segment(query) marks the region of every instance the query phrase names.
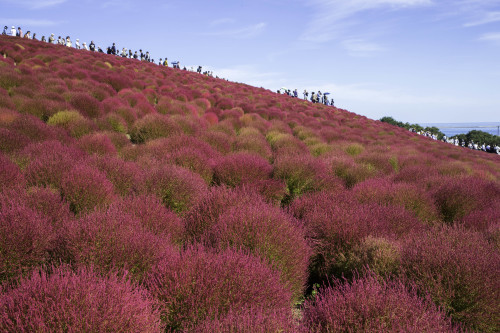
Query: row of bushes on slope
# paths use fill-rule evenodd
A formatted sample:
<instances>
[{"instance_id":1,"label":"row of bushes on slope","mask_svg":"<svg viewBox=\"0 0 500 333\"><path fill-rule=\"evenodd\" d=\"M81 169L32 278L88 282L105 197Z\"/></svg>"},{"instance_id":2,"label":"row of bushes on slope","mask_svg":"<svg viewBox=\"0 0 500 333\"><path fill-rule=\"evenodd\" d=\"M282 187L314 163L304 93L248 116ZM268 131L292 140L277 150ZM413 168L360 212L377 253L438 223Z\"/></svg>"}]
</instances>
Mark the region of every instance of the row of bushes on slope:
<instances>
[{"instance_id":1,"label":"row of bushes on slope","mask_svg":"<svg viewBox=\"0 0 500 333\"><path fill-rule=\"evenodd\" d=\"M253 88L105 56L86 55L79 59L64 48L51 50L61 57L44 56L35 43L26 46L24 54L17 46L11 47L20 57L15 70L5 72L20 80L29 75L35 77L29 87L46 82L44 96L70 107L47 116L27 114L29 102L35 97L25 81L0 90L0 160L2 192L0 263L2 326L9 330L29 330L16 302L27 298L39 318L56 317L49 312L61 312L57 322L80 328L64 311L45 305L45 300L24 287L34 282L40 290L58 279L75 281L89 274L94 284L119 279L119 284L147 303L137 319L149 317L151 330L204 331L239 329L249 331L307 331L365 329L409 330L414 323L444 331L458 330L449 320L480 331L496 331L499 311L496 279L498 272L498 168L490 157L464 152L334 108L327 109ZM97 330L115 321L112 316L128 304L126 298L102 305L110 314L91 321ZM117 81L101 94L89 92L94 81L113 73ZM333 286L322 288L293 314L292 305L314 290L313 284L330 282ZM416 316L401 318L393 298L405 299L404 308ZM361 303L344 295L362 293L361 283L369 289ZM70 98L82 93L93 98L86 113L86 104ZM34 330L57 330L43 319L39 319ZM83 299L76 289L69 288L64 300ZM84 65L90 70L75 74L79 79L71 78L71 69ZM64 301L52 295L47 302L64 306ZM56 86L63 99L47 94ZM122 74L131 84L117 85ZM348 280L332 283L343 276Z\"/></svg>"}]
</instances>

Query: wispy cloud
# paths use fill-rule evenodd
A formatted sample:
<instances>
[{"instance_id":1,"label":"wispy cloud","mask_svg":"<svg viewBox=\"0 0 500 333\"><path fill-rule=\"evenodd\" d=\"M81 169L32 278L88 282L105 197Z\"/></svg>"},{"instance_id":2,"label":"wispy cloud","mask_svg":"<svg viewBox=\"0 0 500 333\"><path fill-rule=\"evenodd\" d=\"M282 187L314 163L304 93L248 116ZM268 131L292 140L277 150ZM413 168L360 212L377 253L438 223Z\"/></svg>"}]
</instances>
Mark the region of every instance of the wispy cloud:
<instances>
[{"instance_id":1,"label":"wispy cloud","mask_svg":"<svg viewBox=\"0 0 500 333\"><path fill-rule=\"evenodd\" d=\"M386 49L377 43L369 42L363 39L348 39L341 42L343 48L347 50L350 55L356 57L368 57L373 56L385 50Z\"/></svg>"},{"instance_id":2,"label":"wispy cloud","mask_svg":"<svg viewBox=\"0 0 500 333\"><path fill-rule=\"evenodd\" d=\"M250 26L236 29L230 29L213 32L204 33L204 35L209 36L228 37L245 39L243 38L250 38L255 37L262 33L266 29L267 24L263 22Z\"/></svg>"},{"instance_id":3,"label":"wispy cloud","mask_svg":"<svg viewBox=\"0 0 500 333\"><path fill-rule=\"evenodd\" d=\"M310 0L306 3L315 10L315 14L306 31L302 34L301 39L306 41L319 42L327 42L335 39L346 32L351 27L359 24L358 14L365 11L377 9L389 9L394 10L413 7L429 5L433 3L431 0L345 0L341 1L331 0Z\"/></svg>"},{"instance_id":4,"label":"wispy cloud","mask_svg":"<svg viewBox=\"0 0 500 333\"><path fill-rule=\"evenodd\" d=\"M478 18L470 22L464 24L464 27L472 27L487 24L496 22L500 21L500 11L496 11L492 12L488 12L483 14Z\"/></svg>"},{"instance_id":5,"label":"wispy cloud","mask_svg":"<svg viewBox=\"0 0 500 333\"><path fill-rule=\"evenodd\" d=\"M487 33L480 36L479 39L481 41L485 41L489 42L500 43L500 32L495 32L493 33Z\"/></svg>"},{"instance_id":6,"label":"wispy cloud","mask_svg":"<svg viewBox=\"0 0 500 333\"><path fill-rule=\"evenodd\" d=\"M133 4L131 1L125 0L109 0L101 3L100 6L103 9L107 9L111 8L116 9L129 10L133 8Z\"/></svg>"},{"instance_id":7,"label":"wispy cloud","mask_svg":"<svg viewBox=\"0 0 500 333\"><path fill-rule=\"evenodd\" d=\"M41 9L56 6L64 3L68 1L66 0L2 0L1 2L14 4L16 5L20 5L29 9Z\"/></svg>"},{"instance_id":8,"label":"wispy cloud","mask_svg":"<svg viewBox=\"0 0 500 333\"><path fill-rule=\"evenodd\" d=\"M36 19L22 18L0 18L1 23L2 22L6 22L17 26L38 27L45 27L58 25L64 22L59 21L47 20L42 19L40 20Z\"/></svg>"},{"instance_id":9,"label":"wispy cloud","mask_svg":"<svg viewBox=\"0 0 500 333\"><path fill-rule=\"evenodd\" d=\"M218 26L228 24L232 24L236 22L236 20L232 18L220 18L222 19L218 19L211 22L210 23L209 25L213 27L214 26Z\"/></svg>"}]
</instances>

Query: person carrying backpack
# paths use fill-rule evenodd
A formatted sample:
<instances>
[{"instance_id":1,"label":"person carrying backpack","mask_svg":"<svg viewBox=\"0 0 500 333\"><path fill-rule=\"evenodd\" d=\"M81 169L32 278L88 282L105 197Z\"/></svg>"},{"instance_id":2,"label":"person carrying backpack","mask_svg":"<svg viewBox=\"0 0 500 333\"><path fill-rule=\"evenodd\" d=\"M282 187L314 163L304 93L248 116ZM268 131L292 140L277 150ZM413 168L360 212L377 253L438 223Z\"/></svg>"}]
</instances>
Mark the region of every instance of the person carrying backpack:
<instances>
[{"instance_id":1,"label":"person carrying backpack","mask_svg":"<svg viewBox=\"0 0 500 333\"><path fill-rule=\"evenodd\" d=\"M8 27L6 26L5 25L2 33L2 35L7 35L7 31Z\"/></svg>"},{"instance_id":2,"label":"person carrying backpack","mask_svg":"<svg viewBox=\"0 0 500 333\"><path fill-rule=\"evenodd\" d=\"M22 33L21 27L18 27L18 30L16 34L17 37L22 37L23 36Z\"/></svg>"},{"instance_id":3,"label":"person carrying backpack","mask_svg":"<svg viewBox=\"0 0 500 333\"><path fill-rule=\"evenodd\" d=\"M167 67L168 67L168 61L166 57L163 63L164 66Z\"/></svg>"}]
</instances>

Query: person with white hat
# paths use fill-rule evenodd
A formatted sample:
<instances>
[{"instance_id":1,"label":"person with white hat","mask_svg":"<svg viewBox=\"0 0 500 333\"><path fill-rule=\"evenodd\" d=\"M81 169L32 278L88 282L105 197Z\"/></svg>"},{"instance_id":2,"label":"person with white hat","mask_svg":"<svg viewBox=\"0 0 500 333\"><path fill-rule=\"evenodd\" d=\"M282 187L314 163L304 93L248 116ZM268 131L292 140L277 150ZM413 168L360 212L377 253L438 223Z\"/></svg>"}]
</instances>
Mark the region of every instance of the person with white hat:
<instances>
[{"instance_id":1,"label":"person with white hat","mask_svg":"<svg viewBox=\"0 0 500 333\"><path fill-rule=\"evenodd\" d=\"M11 36L16 36L16 30L15 26L12 26L11 31Z\"/></svg>"},{"instance_id":2,"label":"person with white hat","mask_svg":"<svg viewBox=\"0 0 500 333\"><path fill-rule=\"evenodd\" d=\"M82 46L84 47L82 48L88 51L89 49L87 46L86 42L83 42Z\"/></svg>"},{"instance_id":3,"label":"person with white hat","mask_svg":"<svg viewBox=\"0 0 500 333\"><path fill-rule=\"evenodd\" d=\"M75 43L75 47L76 49L80 49L80 46L79 39L76 39Z\"/></svg>"},{"instance_id":4,"label":"person with white hat","mask_svg":"<svg viewBox=\"0 0 500 333\"><path fill-rule=\"evenodd\" d=\"M54 34L52 32L49 38L49 43L53 44L55 40Z\"/></svg>"}]
</instances>

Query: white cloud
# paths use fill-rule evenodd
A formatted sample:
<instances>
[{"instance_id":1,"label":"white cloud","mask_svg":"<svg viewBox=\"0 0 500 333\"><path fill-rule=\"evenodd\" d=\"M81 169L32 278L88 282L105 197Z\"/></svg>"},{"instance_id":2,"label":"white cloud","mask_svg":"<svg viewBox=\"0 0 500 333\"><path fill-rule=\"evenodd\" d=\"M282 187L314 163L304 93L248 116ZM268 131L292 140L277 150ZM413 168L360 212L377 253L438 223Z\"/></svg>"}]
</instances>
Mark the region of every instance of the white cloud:
<instances>
[{"instance_id":1,"label":"white cloud","mask_svg":"<svg viewBox=\"0 0 500 333\"><path fill-rule=\"evenodd\" d=\"M207 36L212 36L240 38L250 38L255 37L262 33L266 29L267 24L263 22L250 26L237 29L230 29L213 32L203 33Z\"/></svg>"},{"instance_id":2,"label":"white cloud","mask_svg":"<svg viewBox=\"0 0 500 333\"><path fill-rule=\"evenodd\" d=\"M56 6L64 3L68 0L2 0L4 1L0 1L0 2L11 3L18 5L20 5L29 9L42 9L44 8Z\"/></svg>"},{"instance_id":3,"label":"white cloud","mask_svg":"<svg viewBox=\"0 0 500 333\"><path fill-rule=\"evenodd\" d=\"M485 41L497 43L500 43L500 32L495 32L493 33L487 33L480 36L479 39L481 41Z\"/></svg>"},{"instance_id":4,"label":"white cloud","mask_svg":"<svg viewBox=\"0 0 500 333\"><path fill-rule=\"evenodd\" d=\"M37 19L19 18L0 18L1 23L2 22L12 22L8 24L11 24L17 26L38 27L44 27L53 26L63 23L59 21L46 20L42 19L38 20Z\"/></svg>"},{"instance_id":5,"label":"white cloud","mask_svg":"<svg viewBox=\"0 0 500 333\"><path fill-rule=\"evenodd\" d=\"M235 19L229 18L221 18L223 19L218 19L211 22L210 21L210 26L218 26L227 24L231 24L236 22Z\"/></svg>"},{"instance_id":6,"label":"white cloud","mask_svg":"<svg viewBox=\"0 0 500 333\"><path fill-rule=\"evenodd\" d=\"M464 24L464 27L472 27L487 24L496 22L500 21L500 12L496 11L494 12L488 12L482 15L481 17L474 20L470 22Z\"/></svg>"},{"instance_id":7,"label":"white cloud","mask_svg":"<svg viewBox=\"0 0 500 333\"><path fill-rule=\"evenodd\" d=\"M369 42L363 39L357 38L352 38L354 39L349 39L342 41L342 45L348 52L351 56L360 57L369 57L379 53L385 50L381 45L375 43Z\"/></svg>"},{"instance_id":8,"label":"white cloud","mask_svg":"<svg viewBox=\"0 0 500 333\"><path fill-rule=\"evenodd\" d=\"M311 0L306 3L315 10L314 19L310 23L308 29L302 34L301 39L306 41L319 42L327 42L336 39L340 34L344 34L347 29L358 24L356 17L358 13L369 10L385 8L392 9L398 9L423 6L432 4L432 0L344 0L340 1L332 0Z\"/></svg>"}]
</instances>

